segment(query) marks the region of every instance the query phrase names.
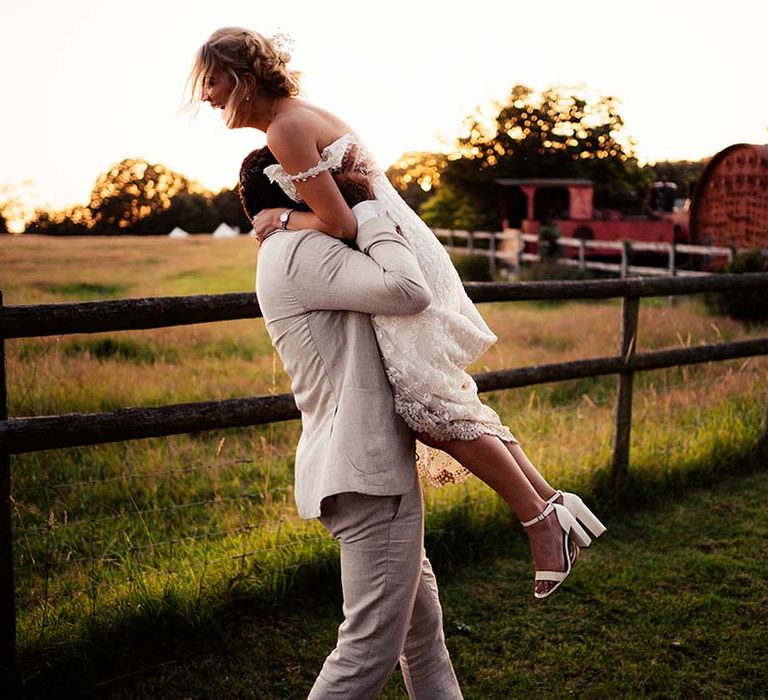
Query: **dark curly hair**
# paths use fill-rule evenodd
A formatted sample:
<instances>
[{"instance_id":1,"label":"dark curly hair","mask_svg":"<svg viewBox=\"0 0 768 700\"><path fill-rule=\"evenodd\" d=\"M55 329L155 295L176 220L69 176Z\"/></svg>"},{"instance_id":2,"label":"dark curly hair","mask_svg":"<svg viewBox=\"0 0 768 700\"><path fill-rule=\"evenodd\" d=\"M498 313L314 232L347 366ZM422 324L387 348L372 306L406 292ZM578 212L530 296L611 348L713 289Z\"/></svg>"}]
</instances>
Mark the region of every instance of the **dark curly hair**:
<instances>
[{"instance_id":1,"label":"dark curly hair","mask_svg":"<svg viewBox=\"0 0 768 700\"><path fill-rule=\"evenodd\" d=\"M278 184L270 181L263 171L267 166L278 163L268 146L252 151L243 161L240 170L238 192L243 209L250 221L260 210L268 208L291 208L303 211L310 211L304 203L297 203L285 194Z\"/></svg>"}]
</instances>

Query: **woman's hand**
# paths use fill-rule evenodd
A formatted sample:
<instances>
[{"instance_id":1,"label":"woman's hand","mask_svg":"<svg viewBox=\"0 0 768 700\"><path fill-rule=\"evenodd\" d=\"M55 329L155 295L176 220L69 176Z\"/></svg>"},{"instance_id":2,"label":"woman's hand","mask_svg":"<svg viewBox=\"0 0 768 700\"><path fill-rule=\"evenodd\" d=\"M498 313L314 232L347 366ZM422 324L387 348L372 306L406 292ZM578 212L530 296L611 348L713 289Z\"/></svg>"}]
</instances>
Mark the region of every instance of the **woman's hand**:
<instances>
[{"instance_id":1,"label":"woman's hand","mask_svg":"<svg viewBox=\"0 0 768 700\"><path fill-rule=\"evenodd\" d=\"M260 244L268 234L280 228L280 223L279 216L285 209L279 209L271 208L269 209L262 209L251 221L253 228L252 236L258 239Z\"/></svg>"},{"instance_id":2,"label":"woman's hand","mask_svg":"<svg viewBox=\"0 0 768 700\"><path fill-rule=\"evenodd\" d=\"M352 171L348 172L341 172L335 175L336 182L346 202L350 208L363 201L374 200L375 196L368 176Z\"/></svg>"},{"instance_id":3,"label":"woman's hand","mask_svg":"<svg viewBox=\"0 0 768 700\"><path fill-rule=\"evenodd\" d=\"M351 144L347 149L338 172L333 176L346 202L350 208L363 201L375 199L367 165L360 160L360 147L356 144Z\"/></svg>"}]
</instances>

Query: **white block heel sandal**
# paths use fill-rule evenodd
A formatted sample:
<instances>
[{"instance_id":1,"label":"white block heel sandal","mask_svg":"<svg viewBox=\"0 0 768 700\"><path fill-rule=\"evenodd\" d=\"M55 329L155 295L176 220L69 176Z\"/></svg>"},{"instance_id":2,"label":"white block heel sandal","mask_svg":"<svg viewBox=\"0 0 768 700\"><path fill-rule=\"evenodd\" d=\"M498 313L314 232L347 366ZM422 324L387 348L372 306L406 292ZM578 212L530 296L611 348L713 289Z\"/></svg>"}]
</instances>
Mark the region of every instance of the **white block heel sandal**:
<instances>
[{"instance_id":1,"label":"white block heel sandal","mask_svg":"<svg viewBox=\"0 0 768 700\"><path fill-rule=\"evenodd\" d=\"M545 593L533 592L536 599L544 599L553 593L563 582L567 578L578 555L578 548L589 546L591 539L579 524L569 510L562 505L550 502L540 514L532 519L521 523L526 528L542 521L554 511L562 531L562 548L564 560L566 567L566 571L556 571L536 570L535 581L548 581L556 584Z\"/></svg>"},{"instance_id":2,"label":"white block heel sandal","mask_svg":"<svg viewBox=\"0 0 768 700\"><path fill-rule=\"evenodd\" d=\"M606 531L606 527L602 523L586 505L578 495L568 492L556 491L554 495L546 500L550 503L554 503L557 498L562 496L562 504L574 517L578 521L596 538L600 536Z\"/></svg>"}]
</instances>

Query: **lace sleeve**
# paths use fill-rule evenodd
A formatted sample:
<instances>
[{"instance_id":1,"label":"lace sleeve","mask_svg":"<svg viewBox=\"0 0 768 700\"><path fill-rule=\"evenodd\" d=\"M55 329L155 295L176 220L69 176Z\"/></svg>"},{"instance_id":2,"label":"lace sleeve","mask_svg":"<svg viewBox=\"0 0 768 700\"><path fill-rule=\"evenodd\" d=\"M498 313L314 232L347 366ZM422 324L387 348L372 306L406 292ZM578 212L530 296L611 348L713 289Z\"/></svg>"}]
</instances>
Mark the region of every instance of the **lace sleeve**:
<instances>
[{"instance_id":1,"label":"lace sleeve","mask_svg":"<svg viewBox=\"0 0 768 700\"><path fill-rule=\"evenodd\" d=\"M333 142L322 151L318 163L305 171L292 175L286 172L280 164L273 164L264 168L264 173L272 183L276 182L290 198L297 202L304 201L296 189L295 183L305 181L318 176L322 172L331 172L340 188L343 196L350 206L373 197L370 180L374 170L369 154L355 138L354 134L350 132Z\"/></svg>"},{"instance_id":2,"label":"lace sleeve","mask_svg":"<svg viewBox=\"0 0 768 700\"><path fill-rule=\"evenodd\" d=\"M319 162L310 168L302 172L289 176L293 182L302 182L318 176L321 172L338 170L340 168L350 142L352 138L352 134L347 134L331 144L322 152Z\"/></svg>"}]
</instances>

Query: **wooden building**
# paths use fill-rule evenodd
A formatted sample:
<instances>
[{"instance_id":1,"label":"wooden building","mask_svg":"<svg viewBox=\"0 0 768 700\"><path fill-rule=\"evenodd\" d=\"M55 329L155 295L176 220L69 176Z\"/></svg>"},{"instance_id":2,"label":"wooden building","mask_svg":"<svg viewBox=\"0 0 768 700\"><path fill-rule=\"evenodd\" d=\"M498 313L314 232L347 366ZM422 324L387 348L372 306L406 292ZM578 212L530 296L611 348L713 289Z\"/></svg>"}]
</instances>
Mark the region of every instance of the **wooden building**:
<instances>
[{"instance_id":1,"label":"wooden building","mask_svg":"<svg viewBox=\"0 0 768 700\"><path fill-rule=\"evenodd\" d=\"M594 186L590 180L545 178L513 179L502 178L495 181L500 189L500 202L503 230L520 228L524 233L537 233L542 224L553 224L561 236L595 240L617 241L626 239L640 241L675 243L688 243L688 211L658 211L652 216L624 216L617 210L604 210L598 211L593 208Z\"/></svg>"}]
</instances>

